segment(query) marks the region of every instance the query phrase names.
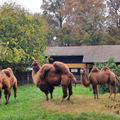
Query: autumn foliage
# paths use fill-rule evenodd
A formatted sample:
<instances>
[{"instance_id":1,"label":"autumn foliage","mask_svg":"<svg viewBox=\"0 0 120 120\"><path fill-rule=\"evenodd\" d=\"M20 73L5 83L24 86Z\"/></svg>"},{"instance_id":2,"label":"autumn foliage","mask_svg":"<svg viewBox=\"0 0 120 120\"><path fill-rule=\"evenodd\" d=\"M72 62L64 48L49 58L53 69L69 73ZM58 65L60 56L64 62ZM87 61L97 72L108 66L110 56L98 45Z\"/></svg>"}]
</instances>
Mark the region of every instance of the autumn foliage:
<instances>
[{"instance_id":1,"label":"autumn foliage","mask_svg":"<svg viewBox=\"0 0 120 120\"><path fill-rule=\"evenodd\" d=\"M55 41L51 39L51 43L49 42L50 43L49 46L58 45L58 46L62 46L85 45L102 45L120 44L119 34L120 32L119 27L120 29L120 18L119 16L120 4L119 0L93 0L53 0L43 0L43 4L41 8L44 10L43 15L47 16L51 15L54 20L58 21L58 25L60 25L55 27L57 28L53 28L54 30L54 36L57 36L57 40ZM117 34L111 35L112 34L108 31L111 31L113 27L116 27L117 31ZM66 30L66 27L70 27L68 26L72 26L72 29ZM108 39L108 35L111 40L110 41L109 43ZM48 24L53 24L54 22L50 23ZM50 22L50 17L49 20ZM55 44L52 43L54 42Z\"/></svg>"}]
</instances>

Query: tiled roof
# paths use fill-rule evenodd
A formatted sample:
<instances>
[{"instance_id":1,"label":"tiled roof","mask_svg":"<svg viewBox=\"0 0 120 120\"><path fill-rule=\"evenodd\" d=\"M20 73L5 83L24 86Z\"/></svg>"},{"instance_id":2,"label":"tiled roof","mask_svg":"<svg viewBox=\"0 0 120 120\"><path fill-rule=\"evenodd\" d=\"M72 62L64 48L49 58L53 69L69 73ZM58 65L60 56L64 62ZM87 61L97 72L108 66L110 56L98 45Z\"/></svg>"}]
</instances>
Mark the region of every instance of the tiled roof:
<instances>
[{"instance_id":1,"label":"tiled roof","mask_svg":"<svg viewBox=\"0 0 120 120\"><path fill-rule=\"evenodd\" d=\"M94 62L99 60L100 61L107 62L110 57L114 57L116 61L116 62L120 62L120 45L99 45L97 46L80 46L64 47L47 47L47 52L50 53L51 56L83 56L83 62L87 63L88 62Z\"/></svg>"}]
</instances>

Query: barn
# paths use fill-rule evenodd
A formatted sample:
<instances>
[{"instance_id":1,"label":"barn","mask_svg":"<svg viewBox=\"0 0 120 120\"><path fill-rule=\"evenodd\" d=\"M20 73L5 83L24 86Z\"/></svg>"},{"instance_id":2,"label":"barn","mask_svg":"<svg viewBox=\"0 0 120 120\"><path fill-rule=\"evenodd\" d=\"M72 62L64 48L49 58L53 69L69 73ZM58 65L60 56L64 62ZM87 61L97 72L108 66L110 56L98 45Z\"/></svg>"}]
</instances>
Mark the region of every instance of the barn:
<instances>
[{"instance_id":1,"label":"barn","mask_svg":"<svg viewBox=\"0 0 120 120\"><path fill-rule=\"evenodd\" d=\"M87 69L88 71L88 73L91 69L94 63L94 62L99 61L107 62L110 57L114 57L116 61L116 64L120 64L120 45L100 45L96 46L78 46L62 47L47 47L47 52L51 57L53 59L48 62L51 64L55 61L59 61L63 62L68 66L70 70L75 76L78 82L80 82L80 68L82 68L82 67Z\"/></svg>"}]
</instances>

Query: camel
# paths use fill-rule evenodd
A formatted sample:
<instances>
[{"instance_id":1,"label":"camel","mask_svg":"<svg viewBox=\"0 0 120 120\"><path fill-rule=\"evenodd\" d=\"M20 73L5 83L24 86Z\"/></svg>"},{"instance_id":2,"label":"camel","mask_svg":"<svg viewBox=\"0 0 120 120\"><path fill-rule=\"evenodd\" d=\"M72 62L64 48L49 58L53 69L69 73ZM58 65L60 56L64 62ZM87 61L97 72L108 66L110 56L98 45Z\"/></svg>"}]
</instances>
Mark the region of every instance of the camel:
<instances>
[{"instance_id":1,"label":"camel","mask_svg":"<svg viewBox=\"0 0 120 120\"><path fill-rule=\"evenodd\" d=\"M117 75L114 74L108 67L104 66L101 70L97 69L99 68L93 67L90 73L88 74L90 75L87 74L86 69L82 68L81 69L80 71L81 75L81 79L82 83L85 87L89 87L90 84L92 84L93 91L94 95L94 99L96 99L96 94L97 96L97 100L98 98L98 94L97 85L103 85L107 83L108 83L110 88L110 94L108 98L110 98L112 93L113 93L113 88L115 93L114 96L114 101L116 96L117 91L116 86L116 77L119 82L120 82L119 77L118 79Z\"/></svg>"},{"instance_id":2,"label":"camel","mask_svg":"<svg viewBox=\"0 0 120 120\"><path fill-rule=\"evenodd\" d=\"M11 95L11 94L10 90L12 86L14 91L14 98L16 103L17 86L17 80L13 73L12 69L10 68L6 68L8 69L2 69L4 70L0 71L0 98L1 100L2 89L4 89L5 99L6 97L6 103L4 104L8 104L9 99Z\"/></svg>"},{"instance_id":3,"label":"camel","mask_svg":"<svg viewBox=\"0 0 120 120\"><path fill-rule=\"evenodd\" d=\"M33 68L32 73L33 83L39 88L40 88L41 91L45 93L46 97L46 101L49 100L48 95L50 91L51 99L53 98L52 92L53 94L54 86L58 86L61 85L63 90L63 96L60 102L64 101L62 100L64 99L68 96L68 101L69 99L70 101L70 96L73 94L72 89L72 79L77 83L76 79L73 74L69 71L69 69L64 63L57 61L52 64L54 65L48 64L44 64L41 68L40 63L38 60L35 60L34 62L33 60L32 67ZM67 93L67 92L67 87L69 91L69 97Z\"/></svg>"}]
</instances>

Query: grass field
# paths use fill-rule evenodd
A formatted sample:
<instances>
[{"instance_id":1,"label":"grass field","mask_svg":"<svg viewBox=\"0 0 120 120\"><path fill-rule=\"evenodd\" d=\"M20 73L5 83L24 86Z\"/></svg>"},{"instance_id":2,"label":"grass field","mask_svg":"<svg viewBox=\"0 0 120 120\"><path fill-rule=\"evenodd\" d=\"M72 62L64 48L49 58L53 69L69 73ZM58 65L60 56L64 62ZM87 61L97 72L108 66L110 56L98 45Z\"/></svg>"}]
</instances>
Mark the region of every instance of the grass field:
<instances>
[{"instance_id":1,"label":"grass field","mask_svg":"<svg viewBox=\"0 0 120 120\"><path fill-rule=\"evenodd\" d=\"M14 94L12 88L11 91L11 96L9 102L9 104L5 105L4 90L2 93L2 97L0 107L0 120L120 120L120 113L116 115L116 111L120 110L120 106L119 102L120 98L120 94L117 94L116 99L116 101L110 100L112 99L107 99L109 94L108 93L101 95L99 95L99 99L94 101L93 96L93 92L81 85L73 86L73 95L71 96L71 100L69 101L65 99L61 104L59 102L62 96L62 88L60 87L56 87L53 94L54 99L47 101L45 101L45 94L39 90L36 86L32 85L25 85L23 86L19 86L17 92L17 101L15 104L14 99Z\"/></svg>"}]
</instances>

